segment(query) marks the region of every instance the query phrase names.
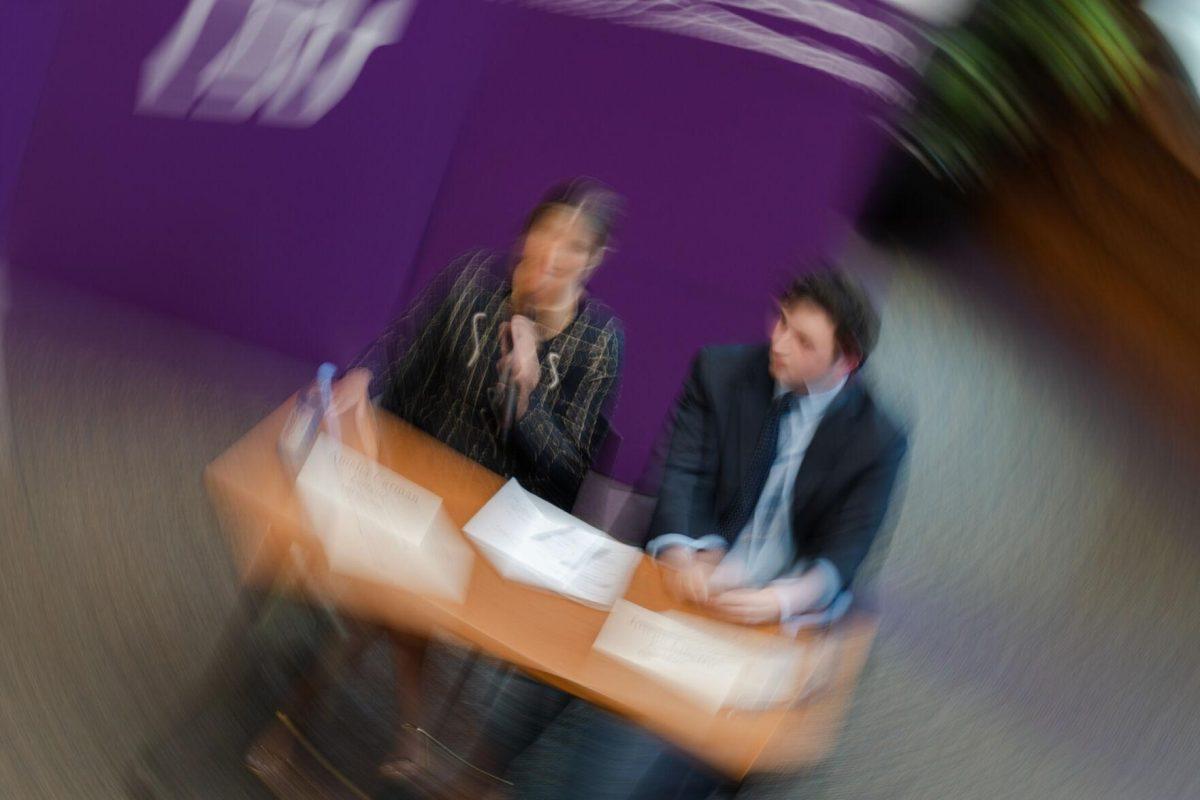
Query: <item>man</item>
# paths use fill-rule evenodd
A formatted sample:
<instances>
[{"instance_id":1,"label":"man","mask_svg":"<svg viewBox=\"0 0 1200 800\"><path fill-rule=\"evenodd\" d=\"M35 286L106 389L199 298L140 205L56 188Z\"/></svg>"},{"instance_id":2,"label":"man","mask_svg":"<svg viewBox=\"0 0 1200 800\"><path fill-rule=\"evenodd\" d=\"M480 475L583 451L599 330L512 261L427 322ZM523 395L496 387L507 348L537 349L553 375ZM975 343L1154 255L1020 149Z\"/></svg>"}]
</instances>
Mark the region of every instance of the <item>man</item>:
<instances>
[{"instance_id":1,"label":"man","mask_svg":"<svg viewBox=\"0 0 1200 800\"><path fill-rule=\"evenodd\" d=\"M746 625L828 623L844 612L850 604L850 586L884 519L906 448L905 433L880 409L857 375L877 342L879 319L859 285L839 271L824 269L797 278L781 296L769 345L707 347L696 356L679 402L647 549L670 568L667 580L672 591L730 621ZM580 798L706 797L719 781L682 755L615 717L593 710L581 744L570 761L571 789Z\"/></svg>"},{"instance_id":2,"label":"man","mask_svg":"<svg viewBox=\"0 0 1200 800\"><path fill-rule=\"evenodd\" d=\"M849 586L881 526L906 447L905 434L877 405L857 375L878 339L879 318L859 286L840 271L822 270L797 278L779 298L779 309L768 346L725 346L705 348L696 358L682 393L647 550L674 569L670 585L681 596L702 604L732 621L751 625L799 619L818 612L831 619L849 605Z\"/></svg>"}]
</instances>

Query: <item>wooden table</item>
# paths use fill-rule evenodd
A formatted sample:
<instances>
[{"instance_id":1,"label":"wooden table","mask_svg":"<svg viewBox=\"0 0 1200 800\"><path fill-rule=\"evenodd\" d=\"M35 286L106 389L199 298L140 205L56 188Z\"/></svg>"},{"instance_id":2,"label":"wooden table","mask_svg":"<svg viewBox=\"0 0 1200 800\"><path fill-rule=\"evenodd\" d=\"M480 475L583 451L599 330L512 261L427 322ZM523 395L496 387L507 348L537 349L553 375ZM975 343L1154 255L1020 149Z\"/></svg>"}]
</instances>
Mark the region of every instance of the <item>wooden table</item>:
<instances>
[{"instance_id":1,"label":"wooden table","mask_svg":"<svg viewBox=\"0 0 1200 800\"><path fill-rule=\"evenodd\" d=\"M401 588L319 570L308 582L309 588L332 600L342 614L425 635L436 627L555 686L626 717L681 747L725 774L740 779L751 771L787 771L817 762L831 752L876 629L875 618L858 613L839 623L833 631L801 635L830 645L827 676L818 689L796 705L761 711L723 711L715 715L626 665L592 652L592 645L607 613L504 578L477 551L467 592L463 603L414 594ZM245 583L272 586L298 546L312 564L321 562L322 551L306 520L276 446L292 402L288 401L206 468L206 487L230 540ZM422 432L382 411L378 414L379 462L440 496L453 523L460 528L503 485L503 479ZM625 598L652 611L679 609L698 615L703 612L666 594L658 563L644 556Z\"/></svg>"}]
</instances>

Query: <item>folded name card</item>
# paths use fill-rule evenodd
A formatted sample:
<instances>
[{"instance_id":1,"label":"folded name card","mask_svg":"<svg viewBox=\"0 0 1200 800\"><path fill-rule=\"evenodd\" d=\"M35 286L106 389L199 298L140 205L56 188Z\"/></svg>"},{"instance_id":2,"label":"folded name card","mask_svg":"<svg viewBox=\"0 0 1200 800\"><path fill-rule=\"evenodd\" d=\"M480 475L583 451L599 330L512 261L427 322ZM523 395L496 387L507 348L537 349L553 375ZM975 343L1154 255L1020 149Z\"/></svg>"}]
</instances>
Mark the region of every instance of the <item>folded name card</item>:
<instances>
[{"instance_id":1,"label":"folded name card","mask_svg":"<svg viewBox=\"0 0 1200 800\"><path fill-rule=\"evenodd\" d=\"M435 594L461 601L469 579L472 556L469 549L456 534L438 496L323 434L319 435L297 478L296 489L314 530L323 542L331 571Z\"/></svg>"},{"instance_id":2,"label":"folded name card","mask_svg":"<svg viewBox=\"0 0 1200 800\"><path fill-rule=\"evenodd\" d=\"M674 612L657 613L623 600L617 603L593 645L594 650L631 666L680 693L688 696L712 714L726 707L746 709L763 708L793 696L797 687L796 681L805 653L804 648L792 641L778 641L759 633Z\"/></svg>"}]
</instances>

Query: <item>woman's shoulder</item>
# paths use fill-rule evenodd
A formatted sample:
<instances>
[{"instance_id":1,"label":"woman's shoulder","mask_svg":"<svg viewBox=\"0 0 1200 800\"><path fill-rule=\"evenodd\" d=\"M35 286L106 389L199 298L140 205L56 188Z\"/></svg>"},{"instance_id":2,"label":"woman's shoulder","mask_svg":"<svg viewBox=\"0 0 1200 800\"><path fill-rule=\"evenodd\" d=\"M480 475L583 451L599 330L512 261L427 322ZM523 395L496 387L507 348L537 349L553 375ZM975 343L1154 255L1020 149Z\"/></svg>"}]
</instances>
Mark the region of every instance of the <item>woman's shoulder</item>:
<instances>
[{"instance_id":1,"label":"woman's shoulder","mask_svg":"<svg viewBox=\"0 0 1200 800\"><path fill-rule=\"evenodd\" d=\"M619 318L611 308L601 300L589 295L584 300L580 308L579 317L587 329L594 331L598 337L622 339L624 334L623 326Z\"/></svg>"},{"instance_id":2,"label":"woman's shoulder","mask_svg":"<svg viewBox=\"0 0 1200 800\"><path fill-rule=\"evenodd\" d=\"M622 357L624 346L624 328L618 316L608 305L590 295L584 300L577 317L577 337L587 343L592 349L601 351L607 356L618 360Z\"/></svg>"},{"instance_id":3,"label":"woman's shoulder","mask_svg":"<svg viewBox=\"0 0 1200 800\"><path fill-rule=\"evenodd\" d=\"M465 253L453 261L446 271L448 277L456 288L465 289L470 287L491 292L507 287L506 266L506 258L504 254L484 249L477 249Z\"/></svg>"},{"instance_id":4,"label":"woman's shoulder","mask_svg":"<svg viewBox=\"0 0 1200 800\"><path fill-rule=\"evenodd\" d=\"M470 251L458 258L445 269L439 281L443 287L439 292L445 299L452 315L499 309L500 301L509 291L504 269L506 260L503 255L487 250Z\"/></svg>"}]
</instances>

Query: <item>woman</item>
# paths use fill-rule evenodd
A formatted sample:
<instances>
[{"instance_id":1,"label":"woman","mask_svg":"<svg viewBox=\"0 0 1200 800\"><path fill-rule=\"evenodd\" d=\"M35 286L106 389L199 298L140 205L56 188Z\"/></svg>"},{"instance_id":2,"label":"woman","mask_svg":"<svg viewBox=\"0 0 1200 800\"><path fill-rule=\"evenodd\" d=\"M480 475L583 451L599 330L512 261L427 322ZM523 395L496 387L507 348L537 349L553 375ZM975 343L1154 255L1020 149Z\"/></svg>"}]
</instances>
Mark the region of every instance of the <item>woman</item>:
<instances>
[{"instance_id":1,"label":"woman","mask_svg":"<svg viewBox=\"0 0 1200 800\"><path fill-rule=\"evenodd\" d=\"M609 195L588 182L575 181L554 189L528 216L516 260L475 252L449 269L421 301L364 354L334 390L339 412L378 398L381 407L405 419L497 473L517 478L525 488L569 511L605 430L604 411L614 398L620 368L622 333L612 313L587 295L586 284L600 264L607 245L613 203Z\"/></svg>"},{"instance_id":2,"label":"woman","mask_svg":"<svg viewBox=\"0 0 1200 800\"><path fill-rule=\"evenodd\" d=\"M576 180L553 189L528 215L515 257L475 252L451 266L407 313L395 321L335 386L334 404L336 412L364 411L373 401L493 471L519 480L524 488L569 511L607 430L605 417L615 399L621 363L623 334L613 314L587 294L586 287L606 252L615 203L611 195L590 181ZM380 769L385 778L413 777L421 744L412 732L421 722L420 687L426 640L393 633L402 723L394 753ZM278 724L258 738L246 756L250 767L268 779L278 776L286 764L292 737ZM310 675L287 704L293 718L302 715L329 678ZM360 652L369 639L360 636L352 649Z\"/></svg>"}]
</instances>

